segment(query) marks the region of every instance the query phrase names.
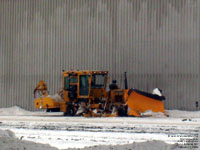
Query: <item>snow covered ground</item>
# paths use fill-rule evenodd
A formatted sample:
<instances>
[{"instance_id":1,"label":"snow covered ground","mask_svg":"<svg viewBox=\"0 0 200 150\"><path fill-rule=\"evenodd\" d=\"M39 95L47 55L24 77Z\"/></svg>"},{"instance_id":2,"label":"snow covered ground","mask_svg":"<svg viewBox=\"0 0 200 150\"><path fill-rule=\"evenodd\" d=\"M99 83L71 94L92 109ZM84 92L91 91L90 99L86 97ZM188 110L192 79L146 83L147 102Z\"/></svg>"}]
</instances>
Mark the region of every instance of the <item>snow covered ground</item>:
<instances>
[{"instance_id":1,"label":"snow covered ground","mask_svg":"<svg viewBox=\"0 0 200 150\"><path fill-rule=\"evenodd\" d=\"M28 111L17 106L12 106L14 107L4 108L0 108L0 116L35 116L44 115L46 116L51 115L49 116L56 115L61 115L64 113L60 112L52 113L48 113L44 111L38 111L34 112ZM166 114L171 118L200 118L200 111L188 111L172 110L166 110ZM154 113L150 112L150 116L151 114L153 118L162 118L167 117L160 113ZM148 112L147 114L149 114Z\"/></svg>"},{"instance_id":2,"label":"snow covered ground","mask_svg":"<svg viewBox=\"0 0 200 150\"><path fill-rule=\"evenodd\" d=\"M73 117L63 117L61 113L31 112L15 106L10 108L0 108L0 149L3 150L10 146L10 147L14 146L11 143L18 145L22 150L24 145L27 150L36 147L34 142L43 144L37 144L37 150L43 149L54 149L81 148L91 146L95 146L86 149L134 149L141 150L174 149L179 149L184 146L184 143L188 143L186 149L190 149L197 144L197 147L200 142L199 140L188 141L199 137L200 125L200 112L190 112L174 110L169 110L165 112L170 116L166 117L161 114L152 114L152 117L136 118L131 117L119 118L121 117L113 118L95 118ZM12 131L7 133L6 129ZM100 145L108 145L106 146L98 146ZM49 146L57 147L53 148ZM1 146L5 148L1 149ZM6 136L1 136L5 134Z\"/></svg>"},{"instance_id":3,"label":"snow covered ground","mask_svg":"<svg viewBox=\"0 0 200 150\"><path fill-rule=\"evenodd\" d=\"M47 144L41 144L23 140L21 139L17 139L14 134L14 133L8 130L0 130L0 149L3 150L44 150L58 150L58 149ZM97 150L95 149L104 150L116 149L121 150L127 149L132 150L169 150L176 149L178 150L178 145L176 144L172 144L174 145L167 144L161 141L149 141L147 142L135 143L123 145L114 146L108 145L110 146L100 145L102 146L87 147L83 149L92 150ZM72 148L71 150L73 150Z\"/></svg>"}]
</instances>

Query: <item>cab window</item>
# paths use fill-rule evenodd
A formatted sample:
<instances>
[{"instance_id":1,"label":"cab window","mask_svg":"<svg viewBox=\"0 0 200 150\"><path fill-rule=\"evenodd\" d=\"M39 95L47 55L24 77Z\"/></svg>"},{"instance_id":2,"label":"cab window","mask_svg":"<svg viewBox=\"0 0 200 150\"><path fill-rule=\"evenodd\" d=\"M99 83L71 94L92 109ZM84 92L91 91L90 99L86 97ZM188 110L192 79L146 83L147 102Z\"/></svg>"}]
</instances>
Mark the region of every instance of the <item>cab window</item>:
<instances>
[{"instance_id":1,"label":"cab window","mask_svg":"<svg viewBox=\"0 0 200 150\"><path fill-rule=\"evenodd\" d=\"M105 88L106 84L106 79L107 75L103 74L96 74L92 76L92 88Z\"/></svg>"},{"instance_id":2,"label":"cab window","mask_svg":"<svg viewBox=\"0 0 200 150\"><path fill-rule=\"evenodd\" d=\"M71 76L70 79L70 83L77 83L78 81L77 77L73 76Z\"/></svg>"}]
</instances>

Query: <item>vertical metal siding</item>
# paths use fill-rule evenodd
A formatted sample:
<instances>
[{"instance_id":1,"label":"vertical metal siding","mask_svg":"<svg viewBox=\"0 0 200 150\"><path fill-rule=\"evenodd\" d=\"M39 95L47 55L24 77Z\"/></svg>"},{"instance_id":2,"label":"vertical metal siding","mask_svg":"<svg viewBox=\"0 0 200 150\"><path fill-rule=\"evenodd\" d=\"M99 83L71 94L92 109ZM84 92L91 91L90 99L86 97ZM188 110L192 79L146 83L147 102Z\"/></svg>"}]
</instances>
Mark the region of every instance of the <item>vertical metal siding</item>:
<instances>
[{"instance_id":1,"label":"vertical metal siding","mask_svg":"<svg viewBox=\"0 0 200 150\"><path fill-rule=\"evenodd\" d=\"M162 88L167 98L165 104L167 109L174 109L195 110L195 102L200 100L200 48L199 44L200 38L200 0L187 1L185 0L82 0L14 0L0 0L0 60L1 64L0 69L0 107L6 107L17 105L32 110L33 108L33 97L32 93L35 86L39 80L45 80L48 85L50 93L53 94L62 86L62 78L61 73L63 69L67 70L71 69L106 70L110 71L110 79L117 79L119 84L123 89L123 75L124 71L128 72L129 87L136 88L151 92L154 87Z\"/></svg>"}]
</instances>

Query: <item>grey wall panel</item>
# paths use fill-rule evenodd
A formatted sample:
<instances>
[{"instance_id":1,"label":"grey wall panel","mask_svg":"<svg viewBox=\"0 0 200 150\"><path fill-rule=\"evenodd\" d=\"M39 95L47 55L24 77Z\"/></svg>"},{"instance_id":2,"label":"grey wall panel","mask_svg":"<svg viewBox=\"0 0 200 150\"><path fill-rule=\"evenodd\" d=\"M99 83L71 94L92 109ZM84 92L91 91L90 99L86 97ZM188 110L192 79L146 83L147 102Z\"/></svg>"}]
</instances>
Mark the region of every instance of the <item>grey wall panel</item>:
<instances>
[{"instance_id":1,"label":"grey wall panel","mask_svg":"<svg viewBox=\"0 0 200 150\"><path fill-rule=\"evenodd\" d=\"M200 38L200 0L104 0L24 0L0 0L0 98L0 107L5 107L18 105L27 109L33 110L33 90L39 80L46 80L51 94L55 93L62 85L62 78L61 73L63 69L109 70L110 74L110 79L117 79L120 86L123 88L123 75L124 71L128 72L129 87L136 88L151 92L154 87L162 88L167 98L165 105L167 109L174 109L195 110L195 102L200 100L200 48L199 44Z\"/></svg>"}]
</instances>

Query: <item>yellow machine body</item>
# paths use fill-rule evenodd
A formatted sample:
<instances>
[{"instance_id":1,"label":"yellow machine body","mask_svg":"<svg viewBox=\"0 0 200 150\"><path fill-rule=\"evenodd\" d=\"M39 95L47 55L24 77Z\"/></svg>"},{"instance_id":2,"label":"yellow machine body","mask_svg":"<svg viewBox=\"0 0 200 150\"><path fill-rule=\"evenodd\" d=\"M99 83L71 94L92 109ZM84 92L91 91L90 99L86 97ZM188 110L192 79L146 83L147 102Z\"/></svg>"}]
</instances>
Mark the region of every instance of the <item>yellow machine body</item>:
<instances>
[{"instance_id":1,"label":"yellow machine body","mask_svg":"<svg viewBox=\"0 0 200 150\"><path fill-rule=\"evenodd\" d=\"M34 91L35 96L38 91L41 97L36 98L34 102L35 108L41 109L45 109L48 111L55 111L53 110L64 112L65 115L71 116L78 115L82 115L87 117L91 116L98 117L105 116L103 117L126 116L141 116L141 114L150 109L153 112L164 112L164 106L161 98L148 93L142 92L141 91L126 89L128 90L120 89L115 85L110 86L110 90L106 91L108 80L108 71L63 71L63 86L62 90L58 92L59 100L52 96L48 95L46 82L40 81L36 87Z\"/></svg>"},{"instance_id":2,"label":"yellow machine body","mask_svg":"<svg viewBox=\"0 0 200 150\"><path fill-rule=\"evenodd\" d=\"M55 108L59 108L60 106L59 102L56 102L53 98L49 97L40 97L36 99L35 98L34 105L35 107L39 109L48 109Z\"/></svg>"}]
</instances>

